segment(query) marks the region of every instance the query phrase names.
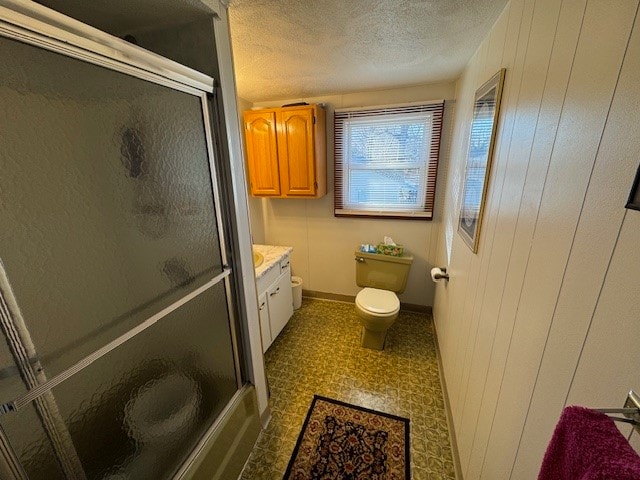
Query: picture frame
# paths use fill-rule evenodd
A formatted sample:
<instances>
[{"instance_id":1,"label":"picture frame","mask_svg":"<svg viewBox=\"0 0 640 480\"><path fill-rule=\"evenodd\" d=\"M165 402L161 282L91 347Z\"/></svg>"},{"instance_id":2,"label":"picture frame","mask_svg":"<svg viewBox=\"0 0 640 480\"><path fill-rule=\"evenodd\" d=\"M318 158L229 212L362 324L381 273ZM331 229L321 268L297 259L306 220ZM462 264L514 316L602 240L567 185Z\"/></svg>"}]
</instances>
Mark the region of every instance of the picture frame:
<instances>
[{"instance_id":1,"label":"picture frame","mask_svg":"<svg viewBox=\"0 0 640 480\"><path fill-rule=\"evenodd\" d=\"M473 115L470 130L464 181L463 193L458 224L458 232L473 253L477 253L480 233L491 169L494 148L500 110L500 106L506 69L502 68L476 91L474 99Z\"/></svg>"},{"instance_id":2,"label":"picture frame","mask_svg":"<svg viewBox=\"0 0 640 480\"><path fill-rule=\"evenodd\" d=\"M640 211L640 165L639 165L632 187L627 203L624 208Z\"/></svg>"}]
</instances>

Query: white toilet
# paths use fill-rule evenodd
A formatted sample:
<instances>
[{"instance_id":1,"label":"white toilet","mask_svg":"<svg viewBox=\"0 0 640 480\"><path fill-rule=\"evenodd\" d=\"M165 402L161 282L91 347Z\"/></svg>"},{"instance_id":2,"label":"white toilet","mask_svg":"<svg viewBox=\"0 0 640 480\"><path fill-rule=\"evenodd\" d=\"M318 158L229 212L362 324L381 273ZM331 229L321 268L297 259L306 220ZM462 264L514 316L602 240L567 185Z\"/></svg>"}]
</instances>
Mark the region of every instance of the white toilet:
<instances>
[{"instance_id":1,"label":"white toilet","mask_svg":"<svg viewBox=\"0 0 640 480\"><path fill-rule=\"evenodd\" d=\"M356 282L359 287L366 287L358 293L355 300L357 314L363 326L361 338L361 346L381 351L384 347L387 331L397 318L400 308L400 302L396 294L404 292L413 257L409 256L396 257L387 255L366 253L355 251L356 265Z\"/></svg>"}]
</instances>

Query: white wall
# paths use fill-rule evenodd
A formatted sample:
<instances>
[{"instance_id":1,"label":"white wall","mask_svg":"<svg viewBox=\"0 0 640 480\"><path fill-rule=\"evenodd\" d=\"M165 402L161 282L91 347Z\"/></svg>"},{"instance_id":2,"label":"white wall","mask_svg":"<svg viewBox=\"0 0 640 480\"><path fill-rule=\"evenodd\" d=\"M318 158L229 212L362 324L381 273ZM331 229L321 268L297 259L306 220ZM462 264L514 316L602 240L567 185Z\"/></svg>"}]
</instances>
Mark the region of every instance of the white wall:
<instances>
[{"instance_id":1,"label":"white wall","mask_svg":"<svg viewBox=\"0 0 640 480\"><path fill-rule=\"evenodd\" d=\"M327 107L327 128L328 194L321 199L265 199L253 200L250 204L253 231L264 230L264 241L269 244L288 245L294 248L292 259L293 274L303 277L304 289L334 294L355 295L359 290L355 283L355 271L353 253L361 243L377 243L386 235L392 236L395 241L404 245L415 256L406 290L400 297L402 302L432 306L434 287L427 274L434 263L438 228L441 220L442 194L448 161L449 134L455 88L453 83L424 85L394 89L317 97L309 97L257 103L253 107L267 107L302 101L310 103L325 103ZM336 218L333 214L333 109L339 108L403 103L439 99L447 99L445 113L434 221L348 218ZM255 224L262 218L262 225Z\"/></svg>"},{"instance_id":2,"label":"white wall","mask_svg":"<svg viewBox=\"0 0 640 480\"><path fill-rule=\"evenodd\" d=\"M640 281L640 212L623 209L640 159L640 138L636 135L640 109L640 26L632 32L638 0L512 0L468 65L457 86L455 122L443 220L437 253L438 263L449 264L451 283L437 287L434 313L464 479L535 479L544 451L563 405L578 404L595 407L621 407L628 389L640 390L636 369L640 363L640 303ZM462 182L474 91L501 67L507 69L500 124L478 254L472 254L456 232Z\"/></svg>"}]
</instances>

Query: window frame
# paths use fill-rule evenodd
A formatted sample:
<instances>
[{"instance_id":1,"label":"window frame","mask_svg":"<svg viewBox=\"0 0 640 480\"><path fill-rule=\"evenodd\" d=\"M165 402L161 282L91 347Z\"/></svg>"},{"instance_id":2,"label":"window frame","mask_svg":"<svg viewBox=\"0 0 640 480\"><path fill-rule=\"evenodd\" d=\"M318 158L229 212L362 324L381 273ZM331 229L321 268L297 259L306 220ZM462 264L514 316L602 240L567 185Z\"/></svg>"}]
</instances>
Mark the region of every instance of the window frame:
<instances>
[{"instance_id":1,"label":"window frame","mask_svg":"<svg viewBox=\"0 0 640 480\"><path fill-rule=\"evenodd\" d=\"M381 218L419 220L433 220L437 173L438 168L444 108L445 100L386 105L339 109L334 110L334 217L341 217ZM427 156L418 168L423 169L425 177L421 183L419 195L424 196L419 208L403 210L394 208L386 209L355 209L348 205L345 199L349 191L348 179L346 177L350 163L345 158L348 140L345 136L344 122L355 119L376 119L393 115L398 115L400 119L417 114L423 114L430 117L431 136Z\"/></svg>"}]
</instances>

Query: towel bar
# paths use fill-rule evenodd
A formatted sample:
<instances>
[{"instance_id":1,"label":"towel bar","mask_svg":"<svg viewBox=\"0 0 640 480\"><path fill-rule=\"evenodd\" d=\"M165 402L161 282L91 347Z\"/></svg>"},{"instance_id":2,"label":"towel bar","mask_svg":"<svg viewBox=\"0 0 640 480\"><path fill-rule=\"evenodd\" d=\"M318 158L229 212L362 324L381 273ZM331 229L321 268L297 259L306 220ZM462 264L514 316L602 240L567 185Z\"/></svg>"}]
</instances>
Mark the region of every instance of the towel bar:
<instances>
[{"instance_id":1,"label":"towel bar","mask_svg":"<svg viewBox=\"0 0 640 480\"><path fill-rule=\"evenodd\" d=\"M594 409L595 411L607 414L614 414L618 413L623 414L626 418L610 416L611 419L618 422L629 423L633 425L635 430L640 434L640 397L631 389L628 394L623 408L606 408Z\"/></svg>"}]
</instances>

